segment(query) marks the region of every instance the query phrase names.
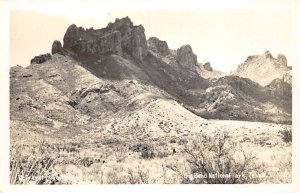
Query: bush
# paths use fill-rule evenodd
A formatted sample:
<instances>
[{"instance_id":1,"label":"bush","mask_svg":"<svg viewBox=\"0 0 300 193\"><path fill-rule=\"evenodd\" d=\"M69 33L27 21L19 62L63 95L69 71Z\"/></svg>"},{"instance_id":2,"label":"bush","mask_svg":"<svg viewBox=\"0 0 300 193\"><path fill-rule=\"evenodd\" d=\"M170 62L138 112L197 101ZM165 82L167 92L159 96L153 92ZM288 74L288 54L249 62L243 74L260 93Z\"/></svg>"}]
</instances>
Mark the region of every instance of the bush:
<instances>
[{"instance_id":1,"label":"bush","mask_svg":"<svg viewBox=\"0 0 300 193\"><path fill-rule=\"evenodd\" d=\"M127 156L128 148L124 145L119 145L115 147L114 150L114 154L116 158L116 161L119 162L124 162Z\"/></svg>"},{"instance_id":2,"label":"bush","mask_svg":"<svg viewBox=\"0 0 300 193\"><path fill-rule=\"evenodd\" d=\"M16 146L13 146L10 151L10 184L14 185L19 184L54 184L58 182L57 175L53 173L54 161L53 157L43 153L39 154L39 156L32 154L31 155L29 151L25 151L24 145L20 145ZM41 147L42 143L40 146L40 149L44 149L44 147Z\"/></svg>"},{"instance_id":3,"label":"bush","mask_svg":"<svg viewBox=\"0 0 300 193\"><path fill-rule=\"evenodd\" d=\"M285 129L278 132L282 135L283 142L284 141L286 143L292 142L292 130L290 127L289 129Z\"/></svg>"},{"instance_id":4,"label":"bush","mask_svg":"<svg viewBox=\"0 0 300 193\"><path fill-rule=\"evenodd\" d=\"M131 169L128 169L128 183L131 184L148 184L149 182L149 173L148 171L144 171L140 169L137 170L137 172L135 172Z\"/></svg>"},{"instance_id":5,"label":"bush","mask_svg":"<svg viewBox=\"0 0 300 193\"><path fill-rule=\"evenodd\" d=\"M144 146L141 150L141 157L145 159L149 159L154 158L155 154L154 153L154 147L150 145L148 145Z\"/></svg>"},{"instance_id":6,"label":"bush","mask_svg":"<svg viewBox=\"0 0 300 193\"><path fill-rule=\"evenodd\" d=\"M149 143L138 143L134 145L133 145L130 149L135 152L139 152L141 153L141 157L145 159L150 159L155 157L154 148L155 147L151 144Z\"/></svg>"},{"instance_id":7,"label":"bush","mask_svg":"<svg viewBox=\"0 0 300 193\"><path fill-rule=\"evenodd\" d=\"M201 135L198 139L194 140L186 146L185 145L184 151L188 155L187 162L189 163L190 171L190 177L186 177L182 179L182 183L191 183L224 184L251 183L258 182L258 179L249 179L248 176L252 173L257 172L259 168L254 164L255 156L245 153L241 147L240 152L236 152L236 145L228 139L230 138L227 132L223 132L211 137L205 135Z\"/></svg>"}]
</instances>

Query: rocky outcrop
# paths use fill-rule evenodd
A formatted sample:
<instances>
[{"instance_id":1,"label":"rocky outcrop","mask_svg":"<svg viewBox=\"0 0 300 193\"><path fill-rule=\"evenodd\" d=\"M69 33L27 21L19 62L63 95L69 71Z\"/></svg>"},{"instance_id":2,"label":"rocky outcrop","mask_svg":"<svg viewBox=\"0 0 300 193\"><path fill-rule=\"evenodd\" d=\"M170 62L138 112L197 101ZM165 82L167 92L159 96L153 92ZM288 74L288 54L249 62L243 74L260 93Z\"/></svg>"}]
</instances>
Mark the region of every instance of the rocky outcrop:
<instances>
[{"instance_id":1,"label":"rocky outcrop","mask_svg":"<svg viewBox=\"0 0 300 193\"><path fill-rule=\"evenodd\" d=\"M283 77L282 78L284 82L288 83L288 84L292 85L292 71L291 70L287 72L283 75Z\"/></svg>"},{"instance_id":2,"label":"rocky outcrop","mask_svg":"<svg viewBox=\"0 0 300 193\"><path fill-rule=\"evenodd\" d=\"M148 51L147 48L147 44L146 37L144 33L144 27L140 25L133 28L133 29L131 32L130 43L126 45L125 45L133 57L139 60L143 60L143 58L147 55Z\"/></svg>"},{"instance_id":3,"label":"rocky outcrop","mask_svg":"<svg viewBox=\"0 0 300 193\"><path fill-rule=\"evenodd\" d=\"M121 33L118 31L114 31L112 32L107 34L100 38L96 45L98 45L100 55L101 54L106 54L111 53L119 55L122 55L121 38Z\"/></svg>"},{"instance_id":4,"label":"rocky outcrop","mask_svg":"<svg viewBox=\"0 0 300 193\"><path fill-rule=\"evenodd\" d=\"M148 49L152 51L161 55L161 56L165 56L171 53L170 52L170 51L166 41L162 41L155 37L150 37L147 41Z\"/></svg>"},{"instance_id":5,"label":"rocky outcrop","mask_svg":"<svg viewBox=\"0 0 300 193\"><path fill-rule=\"evenodd\" d=\"M77 50L76 47L79 47L81 38L80 36L84 34L84 32L79 29L75 24L73 24L69 26L64 36L63 40L64 44L63 43L63 48L72 50L76 52L76 51L80 51L79 49Z\"/></svg>"},{"instance_id":6,"label":"rocky outcrop","mask_svg":"<svg viewBox=\"0 0 300 193\"><path fill-rule=\"evenodd\" d=\"M292 92L292 88L291 84L290 84L283 79L282 79L276 78L278 79L274 79L269 85L265 86L270 89L270 92L274 95L280 96L281 98L285 99L290 98L289 102L290 100L291 102Z\"/></svg>"},{"instance_id":7,"label":"rocky outcrop","mask_svg":"<svg viewBox=\"0 0 300 193\"><path fill-rule=\"evenodd\" d=\"M267 50L266 50L263 55L263 57L273 59L273 57L271 53Z\"/></svg>"},{"instance_id":8,"label":"rocky outcrop","mask_svg":"<svg viewBox=\"0 0 300 193\"><path fill-rule=\"evenodd\" d=\"M55 40L52 45L51 53L53 54L57 54L55 53L62 55L64 55L62 45L60 41L59 40Z\"/></svg>"},{"instance_id":9,"label":"rocky outcrop","mask_svg":"<svg viewBox=\"0 0 300 193\"><path fill-rule=\"evenodd\" d=\"M121 42L121 37L120 32L116 31L107 32L107 33L99 35L96 35L95 30L91 28L87 30L86 30L81 27L78 28L77 26L73 24L67 30L64 37L64 43L63 48L66 49L70 50L76 53L100 54L115 54L122 55Z\"/></svg>"},{"instance_id":10,"label":"rocky outcrop","mask_svg":"<svg viewBox=\"0 0 300 193\"><path fill-rule=\"evenodd\" d=\"M271 83L274 79L279 78L281 79L288 71L290 71L289 67L287 65L287 61L285 56L281 54L279 54L277 58L273 57L271 53L269 51L265 51L263 54L259 55L254 55L248 56L246 60L240 65L236 71L232 73L232 75L236 75L241 77L248 78L262 85L263 86L265 86Z\"/></svg>"},{"instance_id":11,"label":"rocky outcrop","mask_svg":"<svg viewBox=\"0 0 300 193\"><path fill-rule=\"evenodd\" d=\"M50 53L46 53L48 54L44 54L37 56L36 56L32 59L31 59L30 63L32 64L36 63L37 64L45 63L44 62L51 59L52 58Z\"/></svg>"},{"instance_id":12,"label":"rocky outcrop","mask_svg":"<svg viewBox=\"0 0 300 193\"><path fill-rule=\"evenodd\" d=\"M278 54L277 59L279 62L286 66L287 66L287 61L286 56L282 54Z\"/></svg>"},{"instance_id":13,"label":"rocky outcrop","mask_svg":"<svg viewBox=\"0 0 300 193\"><path fill-rule=\"evenodd\" d=\"M195 71L196 66L197 62L197 56L194 54L190 45L185 45L177 49L177 54L176 58L179 64L184 67L189 69L190 70Z\"/></svg>"},{"instance_id":14,"label":"rocky outcrop","mask_svg":"<svg viewBox=\"0 0 300 193\"><path fill-rule=\"evenodd\" d=\"M210 62L206 62L203 66L205 70L206 69L208 71L212 71L213 70L211 66Z\"/></svg>"},{"instance_id":15,"label":"rocky outcrop","mask_svg":"<svg viewBox=\"0 0 300 193\"><path fill-rule=\"evenodd\" d=\"M88 29L84 29L73 24L67 30L64 36L64 43L63 48L70 50L76 53L99 54L101 55L114 54L122 56L124 51L127 52L136 59L143 60L148 53L146 37L145 35L143 26L134 26L130 19L127 17L120 19L116 19L114 23L109 23L106 28L98 29L96 30L92 28Z\"/></svg>"}]
</instances>

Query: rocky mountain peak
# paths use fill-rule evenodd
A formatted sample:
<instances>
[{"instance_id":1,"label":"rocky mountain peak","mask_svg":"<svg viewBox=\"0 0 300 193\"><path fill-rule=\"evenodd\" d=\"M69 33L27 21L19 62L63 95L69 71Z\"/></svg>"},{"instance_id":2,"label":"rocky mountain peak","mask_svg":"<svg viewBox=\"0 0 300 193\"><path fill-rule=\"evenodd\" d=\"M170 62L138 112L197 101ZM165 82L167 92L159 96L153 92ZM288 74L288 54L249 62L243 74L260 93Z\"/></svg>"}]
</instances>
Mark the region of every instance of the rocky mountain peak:
<instances>
[{"instance_id":1,"label":"rocky mountain peak","mask_svg":"<svg viewBox=\"0 0 300 193\"><path fill-rule=\"evenodd\" d=\"M205 70L206 69L208 71L212 71L213 70L211 66L210 62L206 62L203 66Z\"/></svg>"},{"instance_id":2,"label":"rocky mountain peak","mask_svg":"<svg viewBox=\"0 0 300 193\"><path fill-rule=\"evenodd\" d=\"M73 23L67 30L64 36L64 43L63 48L70 51L74 52L76 54L80 53L89 54L106 55L113 54L122 56L123 52L127 52L136 59L141 60L146 56L148 52L147 47L147 43L144 31L144 27L140 25L134 26L130 19L127 17L120 19L116 19L114 23L109 23L106 28L98 29L88 28L90 29L85 29L81 27L78 27Z\"/></svg>"},{"instance_id":3,"label":"rocky mountain peak","mask_svg":"<svg viewBox=\"0 0 300 193\"><path fill-rule=\"evenodd\" d=\"M79 28L74 24L73 24L69 26L64 36L63 41L64 42L63 47L67 49L70 49L75 45L79 44L80 39Z\"/></svg>"},{"instance_id":4,"label":"rocky mountain peak","mask_svg":"<svg viewBox=\"0 0 300 193\"><path fill-rule=\"evenodd\" d=\"M263 57L273 59L273 57L271 53L267 50L266 50L263 55Z\"/></svg>"},{"instance_id":5,"label":"rocky mountain peak","mask_svg":"<svg viewBox=\"0 0 300 193\"><path fill-rule=\"evenodd\" d=\"M197 56L194 54L192 49L190 45L184 45L178 49L177 50L177 54L176 58L179 64L193 71L194 71L197 64Z\"/></svg>"},{"instance_id":6,"label":"rocky mountain peak","mask_svg":"<svg viewBox=\"0 0 300 193\"><path fill-rule=\"evenodd\" d=\"M287 60L285 55L279 53L277 57L277 60L284 65L287 66Z\"/></svg>"},{"instance_id":7,"label":"rocky mountain peak","mask_svg":"<svg viewBox=\"0 0 300 193\"><path fill-rule=\"evenodd\" d=\"M130 52L133 57L139 60L143 60L144 58L147 54L148 53L146 36L145 35L144 31L145 31L143 26L141 25L137 26L134 26L130 34L126 37L122 43L123 47Z\"/></svg>"},{"instance_id":8,"label":"rocky mountain peak","mask_svg":"<svg viewBox=\"0 0 300 193\"><path fill-rule=\"evenodd\" d=\"M58 53L59 54L64 55L62 45L60 41L59 40L55 40L52 45L51 53L54 54Z\"/></svg>"},{"instance_id":9,"label":"rocky mountain peak","mask_svg":"<svg viewBox=\"0 0 300 193\"><path fill-rule=\"evenodd\" d=\"M156 37L151 37L147 40L147 44L149 49L150 50L161 55L161 56L165 56L171 53L170 52L168 45L166 41L163 41L159 39Z\"/></svg>"},{"instance_id":10,"label":"rocky mountain peak","mask_svg":"<svg viewBox=\"0 0 300 193\"><path fill-rule=\"evenodd\" d=\"M248 56L246 60L241 64L240 64L238 68L233 74L234 75L241 76L239 77L249 78L254 81L259 83L263 86L270 84L273 80L277 78L281 79L283 76L285 74L290 70L287 65L287 61L285 56L281 54L278 54L277 58L273 57L271 53L267 50L263 54L259 55L254 55Z\"/></svg>"},{"instance_id":11,"label":"rocky mountain peak","mask_svg":"<svg viewBox=\"0 0 300 193\"><path fill-rule=\"evenodd\" d=\"M125 17L120 19L116 17L115 22L111 23L111 22L107 25L106 29L109 30L113 30L111 31L115 30L120 31L122 34L123 35L130 31L134 27L133 23L129 17Z\"/></svg>"}]
</instances>

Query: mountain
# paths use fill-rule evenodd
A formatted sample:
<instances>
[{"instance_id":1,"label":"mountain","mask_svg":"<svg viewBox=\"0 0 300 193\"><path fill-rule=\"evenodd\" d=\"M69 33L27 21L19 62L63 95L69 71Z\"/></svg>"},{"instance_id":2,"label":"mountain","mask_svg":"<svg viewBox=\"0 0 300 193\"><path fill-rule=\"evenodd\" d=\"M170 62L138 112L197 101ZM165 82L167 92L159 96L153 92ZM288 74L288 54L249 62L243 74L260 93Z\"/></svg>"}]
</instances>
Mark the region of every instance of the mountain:
<instances>
[{"instance_id":1,"label":"mountain","mask_svg":"<svg viewBox=\"0 0 300 193\"><path fill-rule=\"evenodd\" d=\"M50 135L57 138L68 137L73 137L86 131L102 130L102 138L111 138L111 130L119 133L120 140L129 137L137 139L144 137L140 133L149 134L153 137L160 136L162 132L170 126L164 124L171 125L183 132L185 129L192 128L197 124L200 125L206 121L204 119L195 115L181 106L172 95L157 87L141 81L133 80L112 80L97 77L89 71L84 68L75 60L71 57L58 54L53 54L50 59L40 64L34 63L25 68L18 66L10 68L10 112L11 126L13 131L19 128L33 128L36 133L43 135Z\"/></svg>"},{"instance_id":2,"label":"mountain","mask_svg":"<svg viewBox=\"0 0 300 193\"><path fill-rule=\"evenodd\" d=\"M104 137L110 138L111 132L119 132L119 139L130 135L142 138L144 133L154 137L164 130L174 128L179 132L196 129L209 119L227 119L283 123L291 124L291 88L285 79L273 79L268 86L262 86L250 79L237 76L227 76L223 73L213 70L209 63L202 65L197 62L197 58L190 45L184 45L176 50L169 49L167 42L154 37L146 39L144 26L135 26L129 18L125 17L114 22L101 29L85 29L72 24L65 32L63 46L60 41L54 40L50 54L44 54L34 57L28 67L15 66L10 69L10 116L12 128L24 127L33 128L38 133L59 137L72 136L76 133L82 133L87 130L100 129ZM267 55L265 59L267 68L273 65L273 60L278 62L278 69L289 69L281 66L280 60ZM246 66L252 65L255 61L259 61L262 67L260 56L255 56L250 59L252 63L241 65L237 72L247 71Z\"/></svg>"},{"instance_id":3,"label":"mountain","mask_svg":"<svg viewBox=\"0 0 300 193\"><path fill-rule=\"evenodd\" d=\"M265 86L271 83L274 79L278 78L282 78L291 71L291 67L287 65L287 60L285 56L281 54L278 54L277 58L273 57L269 51L265 51L264 54L260 55L254 55L248 56L246 60L241 64L239 65L237 70L232 73L232 75L241 76L239 77L249 78L254 81L262 85L263 86Z\"/></svg>"},{"instance_id":4,"label":"mountain","mask_svg":"<svg viewBox=\"0 0 300 193\"><path fill-rule=\"evenodd\" d=\"M186 107L196 114L202 117L212 119L226 119L255 121L283 123L291 123L292 105L292 99L291 86L282 80L278 79L274 80L270 85L263 87L249 79L236 76L224 76L213 82L201 95L201 102L197 107L197 105Z\"/></svg>"}]
</instances>

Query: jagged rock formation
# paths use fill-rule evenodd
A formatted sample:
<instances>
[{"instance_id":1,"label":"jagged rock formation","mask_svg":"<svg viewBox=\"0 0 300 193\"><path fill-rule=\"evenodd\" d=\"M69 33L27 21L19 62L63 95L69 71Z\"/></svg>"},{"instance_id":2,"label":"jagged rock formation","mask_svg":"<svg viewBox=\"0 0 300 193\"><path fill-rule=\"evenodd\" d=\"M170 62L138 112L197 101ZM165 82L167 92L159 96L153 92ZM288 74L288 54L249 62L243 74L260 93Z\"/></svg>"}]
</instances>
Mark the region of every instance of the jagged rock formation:
<instances>
[{"instance_id":1,"label":"jagged rock formation","mask_svg":"<svg viewBox=\"0 0 300 193\"><path fill-rule=\"evenodd\" d=\"M168 45L166 41L162 41L155 37L150 37L147 41L148 49L156 53L158 53L162 56L165 56L171 53L169 49Z\"/></svg>"},{"instance_id":2,"label":"jagged rock formation","mask_svg":"<svg viewBox=\"0 0 300 193\"><path fill-rule=\"evenodd\" d=\"M128 50L129 50L133 57L134 57L139 60L143 60L144 58L147 54L148 53L147 48L147 44L146 37L144 33L144 27L140 25L141 26L138 26L134 27L131 33L132 37L128 40L131 41L127 43L125 48Z\"/></svg>"},{"instance_id":3,"label":"jagged rock formation","mask_svg":"<svg viewBox=\"0 0 300 193\"><path fill-rule=\"evenodd\" d=\"M277 59L279 62L286 66L287 66L287 61L286 56L282 54L278 54Z\"/></svg>"},{"instance_id":4,"label":"jagged rock formation","mask_svg":"<svg viewBox=\"0 0 300 193\"><path fill-rule=\"evenodd\" d=\"M291 84L287 83L284 79L277 79L279 78L275 79L268 85L267 84L267 88L269 88L272 94L277 95L284 98L290 98L291 100L292 95L292 91Z\"/></svg>"},{"instance_id":5,"label":"jagged rock formation","mask_svg":"<svg viewBox=\"0 0 300 193\"><path fill-rule=\"evenodd\" d=\"M252 55L248 57L247 58L244 63L241 64L236 71L231 74L236 75L242 77L249 78L254 81L257 82L263 86L265 86L271 83L274 79L279 78L281 79L289 70L289 68L287 65L287 61L285 56L281 54L279 54L277 58L274 58L269 51L265 51L265 53L261 55Z\"/></svg>"},{"instance_id":6,"label":"jagged rock formation","mask_svg":"<svg viewBox=\"0 0 300 193\"><path fill-rule=\"evenodd\" d=\"M69 26L69 27L66 32L64 38L64 44L63 48L72 51L76 53L97 54L113 54L122 55L121 40L121 33L118 31L114 31L104 34L98 36L96 32L92 29L86 30L81 27L77 28L77 26L73 24L73 25Z\"/></svg>"},{"instance_id":7,"label":"jagged rock formation","mask_svg":"<svg viewBox=\"0 0 300 193\"><path fill-rule=\"evenodd\" d=\"M33 64L35 63L40 64L45 62L46 61L51 59L51 54L49 53L45 54L44 54L37 56L36 56L32 59L31 59L30 63Z\"/></svg>"},{"instance_id":8,"label":"jagged rock formation","mask_svg":"<svg viewBox=\"0 0 300 193\"><path fill-rule=\"evenodd\" d=\"M97 30L91 29L84 29L73 24L67 30L64 36L64 44L63 48L71 51L77 53L94 54L98 54L102 55L107 54L114 54L122 56L123 52L127 52L132 55L135 59L142 60L147 54L147 43L145 35L143 26L134 26L130 19L128 17L121 19L116 19L115 23L111 23L105 28Z\"/></svg>"},{"instance_id":9,"label":"jagged rock formation","mask_svg":"<svg viewBox=\"0 0 300 193\"><path fill-rule=\"evenodd\" d=\"M283 81L291 85L292 85L292 73L291 69L284 74L282 80L283 78Z\"/></svg>"},{"instance_id":10,"label":"jagged rock formation","mask_svg":"<svg viewBox=\"0 0 300 193\"><path fill-rule=\"evenodd\" d=\"M203 66L205 70L206 69L208 71L213 71L213 70L211 66L210 62L206 62Z\"/></svg>"},{"instance_id":11,"label":"jagged rock formation","mask_svg":"<svg viewBox=\"0 0 300 193\"><path fill-rule=\"evenodd\" d=\"M177 54L176 58L179 64L184 67L192 71L196 71L195 70L197 62L197 56L194 54L190 45L185 45L177 49Z\"/></svg>"},{"instance_id":12,"label":"jagged rock formation","mask_svg":"<svg viewBox=\"0 0 300 193\"><path fill-rule=\"evenodd\" d=\"M55 40L52 45L51 53L53 54L57 54L55 53L59 54L64 55L62 45L60 41L59 40Z\"/></svg>"}]
</instances>

